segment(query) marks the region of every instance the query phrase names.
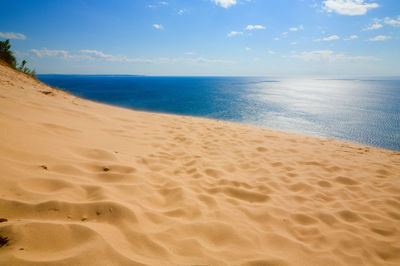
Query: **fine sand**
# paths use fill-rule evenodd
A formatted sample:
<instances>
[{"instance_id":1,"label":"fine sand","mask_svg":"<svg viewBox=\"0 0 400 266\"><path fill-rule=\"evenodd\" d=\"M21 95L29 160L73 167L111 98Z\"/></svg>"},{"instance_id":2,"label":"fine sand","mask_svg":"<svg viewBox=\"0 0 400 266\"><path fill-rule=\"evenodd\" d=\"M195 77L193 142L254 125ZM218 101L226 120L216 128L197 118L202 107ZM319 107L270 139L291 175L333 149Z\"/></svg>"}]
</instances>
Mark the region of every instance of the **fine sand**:
<instances>
[{"instance_id":1,"label":"fine sand","mask_svg":"<svg viewBox=\"0 0 400 266\"><path fill-rule=\"evenodd\" d=\"M334 140L299 135L226 122L198 118L140 112L105 105L81 99L47 86L10 68L0 65L0 216L0 265L286 265L400 265L400 153Z\"/></svg>"}]
</instances>

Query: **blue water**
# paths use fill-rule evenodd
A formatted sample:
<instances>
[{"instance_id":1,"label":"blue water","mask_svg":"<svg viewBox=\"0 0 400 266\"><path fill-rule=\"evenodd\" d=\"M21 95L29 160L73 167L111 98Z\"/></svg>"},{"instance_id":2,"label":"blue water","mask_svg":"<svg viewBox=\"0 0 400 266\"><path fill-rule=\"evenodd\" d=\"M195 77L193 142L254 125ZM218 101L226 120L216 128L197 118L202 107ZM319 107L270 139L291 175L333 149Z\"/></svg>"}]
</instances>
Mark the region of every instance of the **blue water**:
<instances>
[{"instance_id":1,"label":"blue water","mask_svg":"<svg viewBox=\"0 0 400 266\"><path fill-rule=\"evenodd\" d=\"M101 102L141 110L205 117L249 124L318 136L335 138L400 151L400 79L361 80L357 79L313 79L309 78L279 79L244 77L166 77L120 76L72 75L38 75L40 80L50 85L67 90L75 95Z\"/></svg>"}]
</instances>

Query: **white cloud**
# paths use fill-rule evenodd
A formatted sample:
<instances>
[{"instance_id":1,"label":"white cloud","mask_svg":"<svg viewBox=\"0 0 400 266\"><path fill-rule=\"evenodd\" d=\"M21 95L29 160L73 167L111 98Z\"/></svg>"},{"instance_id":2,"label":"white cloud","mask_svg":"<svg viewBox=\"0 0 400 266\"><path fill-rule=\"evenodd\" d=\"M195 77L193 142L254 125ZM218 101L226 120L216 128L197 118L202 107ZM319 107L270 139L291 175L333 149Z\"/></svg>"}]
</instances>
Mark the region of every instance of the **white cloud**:
<instances>
[{"instance_id":1,"label":"white cloud","mask_svg":"<svg viewBox=\"0 0 400 266\"><path fill-rule=\"evenodd\" d=\"M112 55L108 54L104 54L103 52L95 50L91 50L87 49L85 50L80 50L81 53L90 55L97 58L107 59L111 61L118 61L116 57Z\"/></svg>"},{"instance_id":2,"label":"white cloud","mask_svg":"<svg viewBox=\"0 0 400 266\"><path fill-rule=\"evenodd\" d=\"M232 31L226 35L229 37L230 37L238 35L242 35L244 33L242 32Z\"/></svg>"},{"instance_id":3,"label":"white cloud","mask_svg":"<svg viewBox=\"0 0 400 266\"><path fill-rule=\"evenodd\" d=\"M316 39L313 41L317 42L324 41L328 41L337 40L341 38L337 35L330 35L332 36L325 37L321 39Z\"/></svg>"},{"instance_id":4,"label":"white cloud","mask_svg":"<svg viewBox=\"0 0 400 266\"><path fill-rule=\"evenodd\" d=\"M383 25L377 22L376 22L370 26L367 27L363 29L363 31L374 30L379 29L383 27Z\"/></svg>"},{"instance_id":5,"label":"white cloud","mask_svg":"<svg viewBox=\"0 0 400 266\"><path fill-rule=\"evenodd\" d=\"M288 29L291 31L295 31L304 30L304 29L303 25L299 25L298 27L292 27Z\"/></svg>"},{"instance_id":6,"label":"white cloud","mask_svg":"<svg viewBox=\"0 0 400 266\"><path fill-rule=\"evenodd\" d=\"M249 25L244 29L247 30L255 30L262 29L266 29L266 27L261 25Z\"/></svg>"},{"instance_id":7,"label":"white cloud","mask_svg":"<svg viewBox=\"0 0 400 266\"><path fill-rule=\"evenodd\" d=\"M296 45L298 43L296 42L291 42L291 45Z\"/></svg>"},{"instance_id":8,"label":"white cloud","mask_svg":"<svg viewBox=\"0 0 400 266\"><path fill-rule=\"evenodd\" d=\"M340 38L338 35L330 35L332 36L325 37L321 40L325 41L329 41L341 39Z\"/></svg>"},{"instance_id":9,"label":"white cloud","mask_svg":"<svg viewBox=\"0 0 400 266\"><path fill-rule=\"evenodd\" d=\"M153 24L152 26L156 29L161 30L165 29L164 28L161 24Z\"/></svg>"},{"instance_id":10,"label":"white cloud","mask_svg":"<svg viewBox=\"0 0 400 266\"><path fill-rule=\"evenodd\" d=\"M364 0L327 0L323 1L323 9L330 13L331 12L335 12L341 15L348 15L352 16L357 15L362 15L366 14L369 9L371 9L379 7L380 6L376 3L364 3Z\"/></svg>"},{"instance_id":11,"label":"white cloud","mask_svg":"<svg viewBox=\"0 0 400 266\"><path fill-rule=\"evenodd\" d=\"M183 54L188 55L195 55L195 53L193 52L186 52Z\"/></svg>"},{"instance_id":12,"label":"white cloud","mask_svg":"<svg viewBox=\"0 0 400 266\"><path fill-rule=\"evenodd\" d=\"M44 48L40 50L34 49L30 49L32 50L28 51L39 57L46 57L44 56L51 57L57 57L66 58L64 59L70 58L68 51L64 50L50 50L46 48Z\"/></svg>"},{"instance_id":13,"label":"white cloud","mask_svg":"<svg viewBox=\"0 0 400 266\"><path fill-rule=\"evenodd\" d=\"M388 24L392 26L395 26L399 27L400 25L400 15L396 18L398 19L394 19L387 17L385 17L384 22L386 24Z\"/></svg>"},{"instance_id":14,"label":"white cloud","mask_svg":"<svg viewBox=\"0 0 400 266\"><path fill-rule=\"evenodd\" d=\"M150 59L140 58L130 58L125 56L117 55L106 54L100 51L96 50L92 50L86 49L88 50L81 50L79 51L85 55L87 59L94 60L103 60L111 62L117 62L136 63L153 63L154 61Z\"/></svg>"},{"instance_id":15,"label":"white cloud","mask_svg":"<svg viewBox=\"0 0 400 266\"><path fill-rule=\"evenodd\" d=\"M229 8L229 7L237 4L237 1L235 0L211 0L217 5L219 5L224 8Z\"/></svg>"},{"instance_id":16,"label":"white cloud","mask_svg":"<svg viewBox=\"0 0 400 266\"><path fill-rule=\"evenodd\" d=\"M232 61L219 59L210 59L201 57L193 58L192 57L188 58L174 58L162 57L154 59L142 58L132 58L122 55L118 55L106 54L100 51L96 50L87 49L81 50L79 54L71 54L65 50L50 50L46 48L40 50L34 49L30 50L29 52L39 57L50 57L62 59L66 59L98 61L116 62L127 63L149 63L153 64L172 63L233 63ZM189 54L193 55L196 53L188 52L184 54Z\"/></svg>"},{"instance_id":17,"label":"white cloud","mask_svg":"<svg viewBox=\"0 0 400 266\"><path fill-rule=\"evenodd\" d=\"M252 49L248 47L245 48L246 51L250 51Z\"/></svg>"},{"instance_id":18,"label":"white cloud","mask_svg":"<svg viewBox=\"0 0 400 266\"><path fill-rule=\"evenodd\" d=\"M267 53L271 55L275 54L276 53L272 50L268 50Z\"/></svg>"},{"instance_id":19,"label":"white cloud","mask_svg":"<svg viewBox=\"0 0 400 266\"><path fill-rule=\"evenodd\" d=\"M144 63L149 63L152 61L148 59L136 58L130 58L123 56L117 56L103 53L103 52L95 50L88 50L90 49L83 50L79 50L80 54L71 54L65 50L52 50L44 48L40 50L36 49L31 49L29 52L39 57L50 57L63 59L74 60L103 60L113 62Z\"/></svg>"},{"instance_id":20,"label":"white cloud","mask_svg":"<svg viewBox=\"0 0 400 266\"><path fill-rule=\"evenodd\" d=\"M303 52L300 54L294 54L288 57L290 57L300 59L306 61L323 62L321 61L336 62L360 61L372 61L377 60L377 58L372 56L348 56L342 53L335 53L334 51L330 50L314 50L316 51Z\"/></svg>"},{"instance_id":21,"label":"white cloud","mask_svg":"<svg viewBox=\"0 0 400 266\"><path fill-rule=\"evenodd\" d=\"M345 41L358 39L359 37L356 35L352 35L348 38L344 38Z\"/></svg>"},{"instance_id":22,"label":"white cloud","mask_svg":"<svg viewBox=\"0 0 400 266\"><path fill-rule=\"evenodd\" d=\"M373 38L370 38L369 41L384 41L392 38L390 37L392 36L379 35Z\"/></svg>"},{"instance_id":23,"label":"white cloud","mask_svg":"<svg viewBox=\"0 0 400 266\"><path fill-rule=\"evenodd\" d=\"M1 38L10 39L16 39L25 40L26 38L26 36L25 35L21 33L7 32L0 32L0 36Z\"/></svg>"},{"instance_id":24,"label":"white cloud","mask_svg":"<svg viewBox=\"0 0 400 266\"><path fill-rule=\"evenodd\" d=\"M185 9L179 9L178 12L179 15L182 15L186 12Z\"/></svg>"},{"instance_id":25,"label":"white cloud","mask_svg":"<svg viewBox=\"0 0 400 266\"><path fill-rule=\"evenodd\" d=\"M168 5L168 2L166 1L161 1L155 4L150 4L146 6L149 8L159 8L157 7Z\"/></svg>"},{"instance_id":26,"label":"white cloud","mask_svg":"<svg viewBox=\"0 0 400 266\"><path fill-rule=\"evenodd\" d=\"M283 32L281 35L281 37L275 37L274 40L276 41L282 39L280 38L284 39L282 38L287 38L288 36L288 32Z\"/></svg>"}]
</instances>

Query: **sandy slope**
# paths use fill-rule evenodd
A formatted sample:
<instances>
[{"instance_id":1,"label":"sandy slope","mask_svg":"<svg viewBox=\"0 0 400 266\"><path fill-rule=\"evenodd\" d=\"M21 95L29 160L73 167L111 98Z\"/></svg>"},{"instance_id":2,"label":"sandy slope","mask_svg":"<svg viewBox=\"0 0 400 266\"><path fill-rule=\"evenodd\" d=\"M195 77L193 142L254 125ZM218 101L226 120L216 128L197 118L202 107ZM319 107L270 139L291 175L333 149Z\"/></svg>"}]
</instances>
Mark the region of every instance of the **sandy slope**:
<instances>
[{"instance_id":1,"label":"sandy slope","mask_svg":"<svg viewBox=\"0 0 400 266\"><path fill-rule=\"evenodd\" d=\"M292 134L248 126L197 118L137 112L86 101L48 87L20 73L0 65L0 217L9 220L0 224L0 236L8 238L9 243L0 248L0 264L9 265L31 264L83 265L290 265L400 265L400 153L331 140Z\"/></svg>"}]
</instances>

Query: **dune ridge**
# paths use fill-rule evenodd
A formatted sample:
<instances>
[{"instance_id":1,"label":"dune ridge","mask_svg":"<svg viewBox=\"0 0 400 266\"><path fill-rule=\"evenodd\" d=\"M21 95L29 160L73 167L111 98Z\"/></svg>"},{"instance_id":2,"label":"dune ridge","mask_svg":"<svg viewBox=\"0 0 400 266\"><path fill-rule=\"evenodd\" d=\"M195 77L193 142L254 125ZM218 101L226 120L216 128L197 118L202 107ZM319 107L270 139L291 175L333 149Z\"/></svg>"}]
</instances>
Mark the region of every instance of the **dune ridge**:
<instances>
[{"instance_id":1,"label":"dune ridge","mask_svg":"<svg viewBox=\"0 0 400 266\"><path fill-rule=\"evenodd\" d=\"M141 112L105 105L78 98L45 85L4 65L0 65L0 219L0 236L8 240L0 249L0 264L7 265L400 265L400 152L386 150L329 139L319 138L207 119Z\"/></svg>"}]
</instances>

